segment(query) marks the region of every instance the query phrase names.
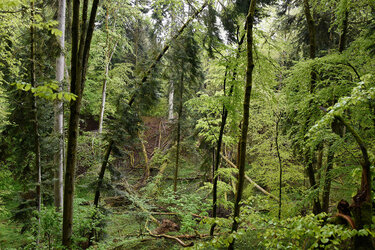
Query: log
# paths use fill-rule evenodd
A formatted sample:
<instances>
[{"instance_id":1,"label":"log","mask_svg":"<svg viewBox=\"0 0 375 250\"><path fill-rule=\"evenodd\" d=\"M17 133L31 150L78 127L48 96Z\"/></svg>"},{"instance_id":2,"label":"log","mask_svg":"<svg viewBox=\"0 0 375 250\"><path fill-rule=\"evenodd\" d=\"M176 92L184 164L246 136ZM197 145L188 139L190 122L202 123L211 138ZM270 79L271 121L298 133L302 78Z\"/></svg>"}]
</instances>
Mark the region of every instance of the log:
<instances>
[{"instance_id":1,"label":"log","mask_svg":"<svg viewBox=\"0 0 375 250\"><path fill-rule=\"evenodd\" d=\"M247 175L245 173L245 179L249 182L254 185L255 189L256 188L263 193L268 196L272 198L277 201L279 201L279 199L275 196L272 194L268 192L260 186ZM232 167L234 168L238 168L235 164L222 154L220 154L223 159Z\"/></svg>"}]
</instances>

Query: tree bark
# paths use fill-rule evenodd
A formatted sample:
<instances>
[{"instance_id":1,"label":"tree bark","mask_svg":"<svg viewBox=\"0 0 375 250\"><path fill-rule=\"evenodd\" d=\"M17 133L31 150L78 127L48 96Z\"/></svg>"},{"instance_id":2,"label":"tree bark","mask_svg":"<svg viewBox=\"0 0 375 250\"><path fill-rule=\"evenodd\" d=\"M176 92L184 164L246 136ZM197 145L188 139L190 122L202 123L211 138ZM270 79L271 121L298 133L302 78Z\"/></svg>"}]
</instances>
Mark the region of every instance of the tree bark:
<instances>
[{"instance_id":1,"label":"tree bark","mask_svg":"<svg viewBox=\"0 0 375 250\"><path fill-rule=\"evenodd\" d=\"M71 248L71 242L73 218L74 179L77 156L77 143L79 128L79 120L80 110L83 92L88 60L91 43L99 0L94 0L92 5L89 23L90 24L86 25L88 4L88 0L84 0L82 16L82 24L81 35L79 30L80 18L80 0L73 0L72 43L71 66L71 92L77 96L75 101L71 101L70 106L70 113L68 133L67 158L65 177L64 193L63 212L63 221L62 244L67 248ZM81 37L79 45L79 36Z\"/></svg>"},{"instance_id":2,"label":"tree bark","mask_svg":"<svg viewBox=\"0 0 375 250\"><path fill-rule=\"evenodd\" d=\"M58 137L58 150L54 157L55 164L54 181L54 204L57 211L61 209L63 202L63 181L64 159L64 142L63 119L63 100L55 100L55 125L54 127L55 133ZM59 0L58 15L57 19L58 23L58 28L63 34L58 38L58 42L60 49L60 54L56 60L56 79L59 83L59 93L63 90L64 71L65 61L64 48L65 50L65 20L66 0Z\"/></svg>"},{"instance_id":3,"label":"tree bark","mask_svg":"<svg viewBox=\"0 0 375 250\"><path fill-rule=\"evenodd\" d=\"M243 107L243 124L242 128L240 141L239 162L239 167L238 182L237 182L233 217L232 232L237 231L238 225L238 221L240 213L240 202L242 197L245 171L246 150L247 146L247 136L249 121L249 117L250 101L252 86L252 75L254 67L253 54L252 50L253 44L253 26L255 10L256 0L251 0L248 14L246 19L247 25L247 63L246 78L245 93ZM228 249L234 249L234 239L230 244Z\"/></svg>"},{"instance_id":4,"label":"tree bark","mask_svg":"<svg viewBox=\"0 0 375 250\"><path fill-rule=\"evenodd\" d=\"M177 141L176 150L176 162L174 176L174 192L178 191L177 190L178 173L179 167L179 161L180 149L181 129L181 123L183 107L183 84L184 76L182 72L181 76L180 83L179 89L180 88L179 104L178 113L177 130L177 134L176 143Z\"/></svg>"},{"instance_id":5,"label":"tree bark","mask_svg":"<svg viewBox=\"0 0 375 250\"><path fill-rule=\"evenodd\" d=\"M79 23L79 14L80 0L73 0L73 7L72 34L71 38L72 40L71 65L71 87L70 85L71 92L77 95L76 101L70 101L70 113L68 133L67 158L64 184L63 211L63 227L62 244L69 249L71 246L71 242L73 218L73 205L74 183L74 178L76 161L78 129L79 116L80 102L81 102L80 97L80 68L78 54Z\"/></svg>"}]
</instances>

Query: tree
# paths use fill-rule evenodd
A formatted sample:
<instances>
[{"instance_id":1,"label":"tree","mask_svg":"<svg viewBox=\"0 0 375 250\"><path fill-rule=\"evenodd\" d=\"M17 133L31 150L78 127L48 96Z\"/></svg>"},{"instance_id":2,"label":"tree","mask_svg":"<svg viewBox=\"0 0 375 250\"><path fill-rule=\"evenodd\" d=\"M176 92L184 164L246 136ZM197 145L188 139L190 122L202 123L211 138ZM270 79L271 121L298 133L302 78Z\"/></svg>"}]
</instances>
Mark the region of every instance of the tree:
<instances>
[{"instance_id":1,"label":"tree","mask_svg":"<svg viewBox=\"0 0 375 250\"><path fill-rule=\"evenodd\" d=\"M41 157L40 146L39 127L37 107L36 97L33 94L32 107L34 118L34 134L35 146L34 144L35 150L35 166L37 174L36 196L37 202L36 201L37 206L39 226L40 228L40 216L42 199L41 190L41 181L42 183L41 177L42 175L40 157ZM35 38L34 21L35 15L34 0L31 3L31 14L30 35L31 39L30 40L30 81L31 86L35 88L37 87L36 82L36 77L35 73L36 69L35 47ZM39 235L40 229L38 229L37 244L39 244Z\"/></svg>"},{"instance_id":2,"label":"tree","mask_svg":"<svg viewBox=\"0 0 375 250\"><path fill-rule=\"evenodd\" d=\"M71 79L70 88L71 92L77 96L75 101L70 102L70 113L68 131L67 158L66 166L64 192L63 211L63 220L62 241L63 245L69 248L71 244L73 214L74 179L77 156L77 144L79 125L79 120L81 104L87 68L92 36L94 31L95 19L99 3L99 0L94 0L92 5L89 22L87 23L88 0L83 1L82 16L82 28L80 29L80 0L75 0L73 3L72 39L71 64Z\"/></svg>"},{"instance_id":3,"label":"tree","mask_svg":"<svg viewBox=\"0 0 375 250\"><path fill-rule=\"evenodd\" d=\"M56 99L55 104L55 132L58 137L58 151L55 155L55 172L54 179L54 196L55 198L54 203L57 210L61 209L63 200L63 181L64 159L64 128L63 124L64 120L63 111L63 100ZM62 34L58 39L60 54L56 60L56 80L60 83L59 91L63 91L63 86L65 63L65 20L66 16L65 14L66 4L66 0L59 0L58 12L58 16L57 20L59 24L58 27Z\"/></svg>"},{"instance_id":4,"label":"tree","mask_svg":"<svg viewBox=\"0 0 375 250\"><path fill-rule=\"evenodd\" d=\"M232 232L237 231L238 225L238 219L240 212L240 203L242 196L244 183L245 165L246 153L249 118L250 101L252 86L252 76L254 67L253 54L253 29L255 10L256 0L251 0L248 14L246 19L247 27L247 63L246 76L245 95L243 105L243 122L241 130L241 135L239 143L240 144L239 149L238 155L239 163L238 161L239 170L238 179L236 187L236 193L234 207L233 217ZM234 249L234 240L229 244L229 249Z\"/></svg>"}]
</instances>

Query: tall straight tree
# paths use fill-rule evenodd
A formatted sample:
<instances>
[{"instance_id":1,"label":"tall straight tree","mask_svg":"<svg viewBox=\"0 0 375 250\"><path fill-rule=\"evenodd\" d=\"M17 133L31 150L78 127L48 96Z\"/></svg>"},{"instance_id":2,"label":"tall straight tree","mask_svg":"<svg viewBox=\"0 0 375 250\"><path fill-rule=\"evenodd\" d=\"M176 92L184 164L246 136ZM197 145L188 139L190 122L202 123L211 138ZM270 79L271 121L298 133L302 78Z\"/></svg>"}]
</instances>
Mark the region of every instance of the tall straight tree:
<instances>
[{"instance_id":1,"label":"tall straight tree","mask_svg":"<svg viewBox=\"0 0 375 250\"><path fill-rule=\"evenodd\" d=\"M316 31L313 16L312 18L309 2L308 0L304 0L303 5L309 36L309 51L310 59L314 59L316 56ZM305 162L310 185L316 191L318 188L315 177L312 159L311 149L308 146L305 152ZM310 77L310 93L311 95L314 91L316 83L316 74L314 70L311 70ZM313 214L317 214L321 212L321 205L319 199L319 197L315 197L313 201ZM310 121L310 118L306 118L303 130L307 132ZM309 103L309 109L312 105L312 99Z\"/></svg>"},{"instance_id":2,"label":"tall straight tree","mask_svg":"<svg viewBox=\"0 0 375 250\"><path fill-rule=\"evenodd\" d=\"M245 93L243 105L243 121L241 135L240 139L238 163L239 169L238 179L236 187L236 193L235 200L233 217L232 232L237 231L238 225L238 218L240 214L240 203L242 196L244 184L245 170L246 151L247 145L247 137L249 121L249 117L250 101L252 86L252 76L254 67L253 54L252 50L253 46L253 28L254 18L255 12L256 0L251 0L248 13L246 20L247 38L247 61L246 78ZM228 249L234 249L234 239L230 244Z\"/></svg>"},{"instance_id":3,"label":"tall straight tree","mask_svg":"<svg viewBox=\"0 0 375 250\"><path fill-rule=\"evenodd\" d=\"M82 13L80 13L80 0L73 0L72 36L71 67L71 85L70 83L71 92L76 95L76 99L70 103L70 112L68 132L67 159L65 175L63 210L63 223L62 242L65 247L71 248L71 241L73 221L74 178L77 155L77 143L79 128L79 120L81 104L83 93L89 54L95 23L99 0L94 0L92 4L91 12L89 21L87 25L88 7L88 0L83 0ZM82 19L80 23L80 16L82 16Z\"/></svg>"},{"instance_id":4,"label":"tall straight tree","mask_svg":"<svg viewBox=\"0 0 375 250\"><path fill-rule=\"evenodd\" d=\"M58 150L55 155L55 159L54 192L54 205L58 211L62 206L63 198L63 181L64 159L64 151L63 116L63 101L58 99L57 99L55 103L55 132L58 137ZM64 71L65 59L64 51L65 47L65 18L66 0L59 0L58 13L57 22L58 20L58 28L61 32L61 35L58 39L58 43L60 47L60 54L56 60L56 79L59 83L59 91L63 90Z\"/></svg>"},{"instance_id":5,"label":"tall straight tree","mask_svg":"<svg viewBox=\"0 0 375 250\"><path fill-rule=\"evenodd\" d=\"M33 94L32 101L32 107L34 119L34 143L35 163L35 167L37 171L37 178L36 193L38 217L38 229L37 244L39 244L40 222L41 200L41 162L40 164L41 158L39 130L37 104L36 98ZM31 40L30 41L30 78L31 86L35 88L37 87L36 82L36 68L35 59L36 61L35 54L35 12L34 1L31 1L31 15L30 36Z\"/></svg>"},{"instance_id":6,"label":"tall straight tree","mask_svg":"<svg viewBox=\"0 0 375 250\"><path fill-rule=\"evenodd\" d=\"M177 129L176 148L176 161L174 175L174 192L178 191L177 190L177 183L178 177L180 149L181 133L181 125L183 106L183 97L184 83L183 85L184 77L184 73L182 72L180 81L179 94L179 103L178 112Z\"/></svg>"}]
</instances>

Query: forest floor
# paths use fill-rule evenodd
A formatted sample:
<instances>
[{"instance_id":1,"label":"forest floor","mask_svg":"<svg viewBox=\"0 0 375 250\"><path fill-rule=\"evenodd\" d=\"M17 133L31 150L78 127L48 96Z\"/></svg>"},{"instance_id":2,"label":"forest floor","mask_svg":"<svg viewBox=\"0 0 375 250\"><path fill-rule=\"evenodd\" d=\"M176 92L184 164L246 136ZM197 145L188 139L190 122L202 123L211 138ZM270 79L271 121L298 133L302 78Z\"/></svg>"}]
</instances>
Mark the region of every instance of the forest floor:
<instances>
[{"instance_id":1,"label":"forest floor","mask_svg":"<svg viewBox=\"0 0 375 250\"><path fill-rule=\"evenodd\" d=\"M192 143L181 144L181 156L178 186L178 191L175 195L172 190L175 161L175 154L173 125L165 119L154 117L142 117L144 129L140 136L146 151L151 173L144 185L138 185L143 176L144 170L144 156L142 152L142 145L139 141L134 147L126 148L127 155L123 158L113 158L111 168L115 169L106 173L106 184L102 191L101 198L102 209L105 215L103 237L93 245L95 249L178 249L182 246L176 239L156 236L157 230L161 230L168 235L175 235L196 237L197 232L207 233L209 229L206 225L199 225L199 218L193 217L208 207L203 205L207 196L202 198L198 193L206 178L201 171L197 171L198 165L190 160L193 153L189 149ZM75 199L79 207L78 214L84 214L81 209L87 209L93 200L93 185L96 181L100 166L101 153L95 145L96 135L95 126L92 131L86 131L82 133L81 149L80 153L87 158L93 159L88 162L79 159L76 175L76 190ZM17 194L22 190L15 190L13 197L6 201L6 207L7 213L0 213L0 249L19 248L32 245L35 237L28 233L21 234L22 224L11 219L13 212L17 210ZM161 224L168 221L166 228L161 229L156 220ZM188 244L193 240L181 238ZM57 238L61 232L55 232ZM116 178L116 170L119 174Z\"/></svg>"}]
</instances>

